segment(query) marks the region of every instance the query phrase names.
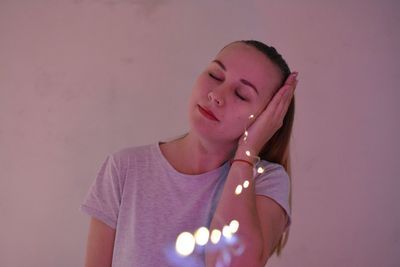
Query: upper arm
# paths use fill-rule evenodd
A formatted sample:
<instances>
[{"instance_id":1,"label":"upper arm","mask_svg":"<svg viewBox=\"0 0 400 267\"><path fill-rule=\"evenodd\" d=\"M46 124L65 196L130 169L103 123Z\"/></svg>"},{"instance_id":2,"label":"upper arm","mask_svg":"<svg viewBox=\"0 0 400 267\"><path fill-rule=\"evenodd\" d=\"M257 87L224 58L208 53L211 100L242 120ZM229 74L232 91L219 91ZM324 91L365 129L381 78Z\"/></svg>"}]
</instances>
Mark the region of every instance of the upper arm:
<instances>
[{"instance_id":1,"label":"upper arm","mask_svg":"<svg viewBox=\"0 0 400 267\"><path fill-rule=\"evenodd\" d=\"M114 244L115 234L115 230L106 224L96 218L92 217L90 222L89 231L87 242L86 252L85 267L107 267L111 266Z\"/></svg>"},{"instance_id":2,"label":"upper arm","mask_svg":"<svg viewBox=\"0 0 400 267\"><path fill-rule=\"evenodd\" d=\"M259 216L259 220L261 228L263 240L263 248L262 261L265 265L267 261L278 242L285 229L286 224L288 219L285 211L282 207L269 197L261 195L256 195L256 202L257 212Z\"/></svg>"}]
</instances>

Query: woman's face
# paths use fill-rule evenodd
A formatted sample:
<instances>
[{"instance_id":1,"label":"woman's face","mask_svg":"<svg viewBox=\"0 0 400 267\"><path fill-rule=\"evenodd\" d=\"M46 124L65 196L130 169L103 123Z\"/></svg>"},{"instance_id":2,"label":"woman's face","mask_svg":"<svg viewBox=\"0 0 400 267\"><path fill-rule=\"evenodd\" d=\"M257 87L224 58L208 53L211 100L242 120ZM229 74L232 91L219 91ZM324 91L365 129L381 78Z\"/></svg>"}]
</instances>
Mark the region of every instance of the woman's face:
<instances>
[{"instance_id":1,"label":"woman's face","mask_svg":"<svg viewBox=\"0 0 400 267\"><path fill-rule=\"evenodd\" d=\"M281 83L282 75L278 67L273 64L264 54L254 48L243 43L233 43L223 49L198 77L194 84L192 94L189 103L189 118L191 130L196 132L200 136L208 140L231 143L236 141L244 132L250 122L248 117L252 114L257 117L270 101ZM215 119L207 115L207 111L214 113Z\"/></svg>"}]
</instances>

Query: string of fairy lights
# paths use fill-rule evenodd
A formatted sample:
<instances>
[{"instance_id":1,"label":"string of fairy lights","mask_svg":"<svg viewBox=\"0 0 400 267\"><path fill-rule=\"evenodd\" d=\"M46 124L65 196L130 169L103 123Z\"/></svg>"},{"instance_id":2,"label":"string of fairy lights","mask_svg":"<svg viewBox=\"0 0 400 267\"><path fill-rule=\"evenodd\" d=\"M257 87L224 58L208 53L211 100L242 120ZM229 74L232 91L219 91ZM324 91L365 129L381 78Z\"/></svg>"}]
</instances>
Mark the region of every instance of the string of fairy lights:
<instances>
[{"instance_id":1,"label":"string of fairy lights","mask_svg":"<svg viewBox=\"0 0 400 267\"><path fill-rule=\"evenodd\" d=\"M209 229L204 226L200 227L193 233L185 231L179 234L176 239L175 245L175 249L178 255L182 257L186 257L192 254L195 249L196 245L201 247L206 245L210 243L216 245L223 240L228 243L234 241L235 235L239 229L240 224L237 220L233 219L230 223L223 226L222 229ZM252 155L250 150L245 151L246 156L257 160L257 164L254 164L253 174L253 178L262 173L266 170L262 167L258 167L256 166L260 159L258 156ZM236 195L240 195L245 189L249 188L250 184L250 179L246 179L243 183L237 185L233 193ZM249 134L246 127L243 137L244 144L246 143ZM252 113L249 117L249 120L251 120L255 117Z\"/></svg>"}]
</instances>

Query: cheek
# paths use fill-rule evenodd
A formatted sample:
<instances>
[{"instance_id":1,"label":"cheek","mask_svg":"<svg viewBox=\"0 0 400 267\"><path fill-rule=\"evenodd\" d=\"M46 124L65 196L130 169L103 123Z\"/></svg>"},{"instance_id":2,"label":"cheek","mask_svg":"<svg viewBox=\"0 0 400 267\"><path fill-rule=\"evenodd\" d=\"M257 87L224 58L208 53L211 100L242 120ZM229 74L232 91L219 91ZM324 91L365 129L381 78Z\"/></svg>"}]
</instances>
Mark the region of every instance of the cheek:
<instances>
[{"instance_id":1,"label":"cheek","mask_svg":"<svg viewBox=\"0 0 400 267\"><path fill-rule=\"evenodd\" d=\"M229 121L228 121L230 132L238 138L239 137L244 133L245 129L249 126L250 122L249 118L248 118L250 114L248 116L247 113L249 112L247 112L243 114L238 114L234 116L233 115Z\"/></svg>"},{"instance_id":2,"label":"cheek","mask_svg":"<svg viewBox=\"0 0 400 267\"><path fill-rule=\"evenodd\" d=\"M259 102L252 110L252 114L257 118L266 108L270 102L272 98L267 98L269 99L264 99L264 100Z\"/></svg>"},{"instance_id":3,"label":"cheek","mask_svg":"<svg viewBox=\"0 0 400 267\"><path fill-rule=\"evenodd\" d=\"M198 102L199 96L200 98L202 93L201 86L199 85L200 84L196 82L193 86L192 89L190 97L190 101L193 102Z\"/></svg>"},{"instance_id":4,"label":"cheek","mask_svg":"<svg viewBox=\"0 0 400 267\"><path fill-rule=\"evenodd\" d=\"M238 131L241 131L242 135L244 133L245 129L248 129L257 119L259 115L264 109L264 108L263 104L265 105L265 103L260 103L258 105L254 106L250 109L243 110L241 113L236 116L234 120L234 124L237 125ZM253 115L254 117L252 118L249 116Z\"/></svg>"},{"instance_id":5,"label":"cheek","mask_svg":"<svg viewBox=\"0 0 400 267\"><path fill-rule=\"evenodd\" d=\"M192 92L192 96L195 98L197 98L207 96L208 92L210 91L211 85L207 80L201 77L199 78L198 78L193 86Z\"/></svg>"}]
</instances>

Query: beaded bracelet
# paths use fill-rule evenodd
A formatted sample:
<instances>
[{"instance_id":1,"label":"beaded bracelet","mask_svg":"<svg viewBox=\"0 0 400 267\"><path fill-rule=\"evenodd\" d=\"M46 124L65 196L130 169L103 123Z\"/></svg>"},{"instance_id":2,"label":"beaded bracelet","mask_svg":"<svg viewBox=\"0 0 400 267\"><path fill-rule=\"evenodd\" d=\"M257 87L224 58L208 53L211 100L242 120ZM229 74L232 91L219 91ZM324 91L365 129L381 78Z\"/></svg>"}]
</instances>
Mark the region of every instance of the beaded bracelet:
<instances>
[{"instance_id":1,"label":"beaded bracelet","mask_svg":"<svg viewBox=\"0 0 400 267\"><path fill-rule=\"evenodd\" d=\"M253 168L254 168L254 164L252 162L242 159L234 159L230 160L230 162L231 166L235 161L244 162L248 164Z\"/></svg>"}]
</instances>

